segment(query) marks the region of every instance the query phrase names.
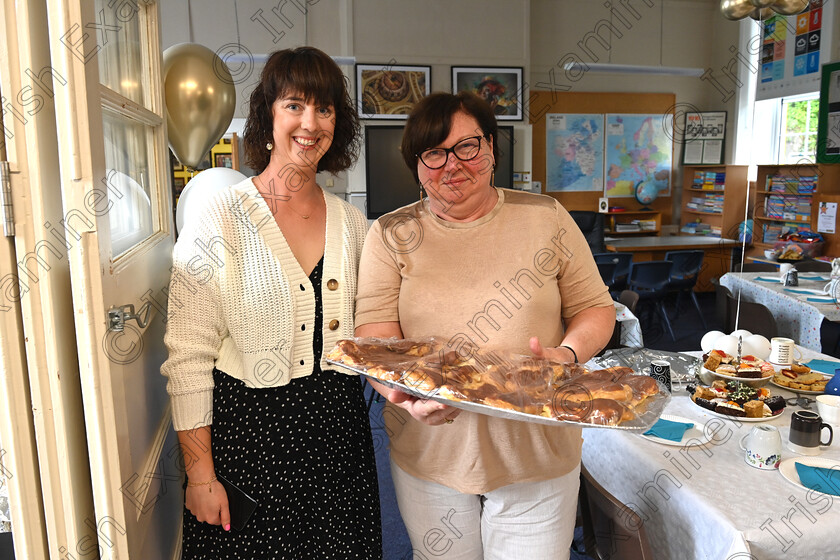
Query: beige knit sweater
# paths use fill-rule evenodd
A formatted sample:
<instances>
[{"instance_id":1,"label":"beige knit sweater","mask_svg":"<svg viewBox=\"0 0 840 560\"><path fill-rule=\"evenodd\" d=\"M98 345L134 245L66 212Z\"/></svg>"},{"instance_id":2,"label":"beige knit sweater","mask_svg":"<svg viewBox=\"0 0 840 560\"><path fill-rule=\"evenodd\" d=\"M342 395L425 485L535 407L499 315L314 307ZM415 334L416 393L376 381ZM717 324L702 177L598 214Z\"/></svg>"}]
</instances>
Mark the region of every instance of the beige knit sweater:
<instances>
[{"instance_id":1,"label":"beige knit sweater","mask_svg":"<svg viewBox=\"0 0 840 560\"><path fill-rule=\"evenodd\" d=\"M174 248L165 343L170 354L160 370L168 378L167 389L172 399L174 428L179 431L212 424L213 384L212 372L215 367L255 388L275 387L288 384L291 379L311 374L314 360L313 341L315 302L313 287L291 251L266 202L249 179L216 194L197 218L183 230ZM359 259L368 224L359 209L328 193L324 193L326 204L326 241L322 282L323 330L322 368L328 367L323 358L339 339L354 336L354 300Z\"/></svg>"}]
</instances>

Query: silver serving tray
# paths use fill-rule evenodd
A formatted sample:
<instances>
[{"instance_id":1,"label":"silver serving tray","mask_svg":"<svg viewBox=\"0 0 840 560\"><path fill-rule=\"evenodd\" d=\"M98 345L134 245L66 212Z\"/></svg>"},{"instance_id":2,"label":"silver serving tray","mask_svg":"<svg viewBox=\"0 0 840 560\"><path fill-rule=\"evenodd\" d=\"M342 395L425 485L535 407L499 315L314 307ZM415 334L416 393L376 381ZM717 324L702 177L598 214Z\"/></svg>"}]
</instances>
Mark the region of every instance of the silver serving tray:
<instances>
[{"instance_id":1,"label":"silver serving tray","mask_svg":"<svg viewBox=\"0 0 840 560\"><path fill-rule=\"evenodd\" d=\"M413 396L423 399L429 399L452 407L493 417L563 427L597 428L616 429L631 432L644 432L656 423L670 400L671 396L665 387L659 382L660 390L658 397L646 399L647 409L634 419L617 426L600 425L549 418L517 411L501 409L482 404L450 399L438 394L430 394L397 382L386 381L368 373L364 370L352 367L340 362L327 359L327 363L355 372L388 387L397 389Z\"/></svg>"}]
</instances>

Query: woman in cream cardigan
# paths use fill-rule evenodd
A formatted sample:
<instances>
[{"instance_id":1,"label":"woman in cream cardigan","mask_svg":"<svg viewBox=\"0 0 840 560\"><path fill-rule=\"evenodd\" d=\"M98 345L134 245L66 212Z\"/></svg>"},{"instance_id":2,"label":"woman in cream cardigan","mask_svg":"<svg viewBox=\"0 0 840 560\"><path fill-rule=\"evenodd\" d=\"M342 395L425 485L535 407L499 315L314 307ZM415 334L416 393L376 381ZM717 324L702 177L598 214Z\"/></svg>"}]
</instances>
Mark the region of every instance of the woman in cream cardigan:
<instances>
[{"instance_id":1,"label":"woman in cream cardigan","mask_svg":"<svg viewBox=\"0 0 840 560\"><path fill-rule=\"evenodd\" d=\"M183 558L381 558L381 537L376 470L367 414L358 377L329 370L323 358L339 338L352 337L357 268L367 225L361 211L321 189L316 182L316 171L338 172L351 166L358 151L359 122L341 70L326 54L312 47L275 52L269 59L251 99L244 136L247 161L260 174L215 195L201 216L184 229L175 247L166 338L169 356L162 369L173 404L173 421L184 455L188 481L185 496ZM228 497L218 477L223 477L254 498L259 504L242 531L231 531Z\"/></svg>"}]
</instances>

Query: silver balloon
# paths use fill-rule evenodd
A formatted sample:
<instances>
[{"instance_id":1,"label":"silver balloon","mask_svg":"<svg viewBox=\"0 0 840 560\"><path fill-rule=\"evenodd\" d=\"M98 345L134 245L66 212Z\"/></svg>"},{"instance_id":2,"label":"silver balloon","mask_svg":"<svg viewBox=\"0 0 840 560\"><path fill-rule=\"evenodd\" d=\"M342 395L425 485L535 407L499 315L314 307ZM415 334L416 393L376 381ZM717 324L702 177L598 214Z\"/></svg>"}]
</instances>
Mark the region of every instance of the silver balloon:
<instances>
[{"instance_id":1,"label":"silver balloon","mask_svg":"<svg viewBox=\"0 0 840 560\"><path fill-rule=\"evenodd\" d=\"M751 4L750 0L722 0L721 3L720 10L724 17L731 20L738 20L748 16L755 10L755 6Z\"/></svg>"},{"instance_id":2,"label":"silver balloon","mask_svg":"<svg viewBox=\"0 0 840 560\"><path fill-rule=\"evenodd\" d=\"M765 21L774 15L775 11L771 8L767 7L768 8L756 8L752 14L749 14L751 18L757 21Z\"/></svg>"},{"instance_id":3,"label":"silver balloon","mask_svg":"<svg viewBox=\"0 0 840 560\"><path fill-rule=\"evenodd\" d=\"M235 107L235 90L232 77L223 61L209 48L193 43L183 43L167 48L163 54L163 74L168 134L171 149L182 164L195 169L210 149L222 136L231 122Z\"/></svg>"},{"instance_id":4,"label":"silver balloon","mask_svg":"<svg viewBox=\"0 0 840 560\"><path fill-rule=\"evenodd\" d=\"M749 0L752 5L757 8L764 8L769 7L774 4L776 0Z\"/></svg>"},{"instance_id":5,"label":"silver balloon","mask_svg":"<svg viewBox=\"0 0 840 560\"><path fill-rule=\"evenodd\" d=\"M774 11L782 15L795 15L800 13L806 9L809 4L809 0L776 0L772 6L771 6Z\"/></svg>"}]
</instances>

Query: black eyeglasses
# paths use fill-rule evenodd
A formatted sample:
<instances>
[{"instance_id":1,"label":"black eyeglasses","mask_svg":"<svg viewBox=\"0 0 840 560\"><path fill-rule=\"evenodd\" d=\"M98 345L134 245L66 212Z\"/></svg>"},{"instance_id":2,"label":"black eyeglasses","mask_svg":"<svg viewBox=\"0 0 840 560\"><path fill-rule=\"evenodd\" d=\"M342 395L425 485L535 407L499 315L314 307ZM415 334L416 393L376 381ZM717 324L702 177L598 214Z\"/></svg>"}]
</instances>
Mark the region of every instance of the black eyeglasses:
<instances>
[{"instance_id":1,"label":"black eyeglasses","mask_svg":"<svg viewBox=\"0 0 840 560\"><path fill-rule=\"evenodd\" d=\"M438 169L443 167L447 162L449 154L452 153L458 159L462 161L468 161L473 159L480 153L480 146L481 136L476 136L463 139L450 148L432 148L423 151L416 155L424 165L430 169Z\"/></svg>"}]
</instances>

